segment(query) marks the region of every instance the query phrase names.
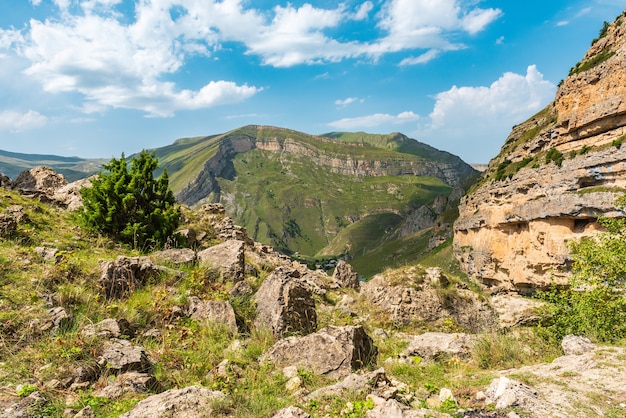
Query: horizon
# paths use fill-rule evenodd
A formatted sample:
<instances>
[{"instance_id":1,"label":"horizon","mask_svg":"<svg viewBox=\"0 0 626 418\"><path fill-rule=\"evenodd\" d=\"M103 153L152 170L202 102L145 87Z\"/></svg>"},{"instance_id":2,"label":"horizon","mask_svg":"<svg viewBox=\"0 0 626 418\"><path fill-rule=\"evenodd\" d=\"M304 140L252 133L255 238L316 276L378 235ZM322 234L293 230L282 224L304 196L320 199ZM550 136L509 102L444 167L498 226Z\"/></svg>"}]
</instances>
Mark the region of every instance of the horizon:
<instances>
[{"instance_id":1,"label":"horizon","mask_svg":"<svg viewBox=\"0 0 626 418\"><path fill-rule=\"evenodd\" d=\"M605 21L612 22L626 7L626 0L519 2L440 0L436 6L424 0L346 1L338 5L327 0L281 2L228 0L198 3L187 0L137 1L125 0L32 0L18 4L3 2L0 9L0 87L5 92L0 101L0 149L15 153L104 159L169 145L179 138L218 135L246 125L270 125L317 135L334 131L382 134L397 132L457 156L471 164L485 164L496 156L513 126L524 121L553 100L557 85L583 56Z\"/></svg>"}]
</instances>

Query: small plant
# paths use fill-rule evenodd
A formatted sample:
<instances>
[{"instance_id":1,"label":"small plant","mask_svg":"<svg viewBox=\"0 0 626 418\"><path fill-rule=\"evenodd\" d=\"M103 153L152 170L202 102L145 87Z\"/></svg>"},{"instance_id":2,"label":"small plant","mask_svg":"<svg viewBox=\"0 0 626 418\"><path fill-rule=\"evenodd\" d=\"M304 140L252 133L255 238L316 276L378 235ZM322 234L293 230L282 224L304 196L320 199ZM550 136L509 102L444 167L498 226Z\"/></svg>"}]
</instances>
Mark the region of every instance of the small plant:
<instances>
[{"instance_id":1,"label":"small plant","mask_svg":"<svg viewBox=\"0 0 626 418\"><path fill-rule=\"evenodd\" d=\"M17 396L22 397L26 397L35 392L38 390L37 386L30 384L24 384L26 385L21 385L17 387L16 392Z\"/></svg>"},{"instance_id":2,"label":"small plant","mask_svg":"<svg viewBox=\"0 0 626 418\"><path fill-rule=\"evenodd\" d=\"M617 148L618 149L620 149L622 144L625 139L626 141L626 134L624 134L619 137L611 142L611 145Z\"/></svg>"},{"instance_id":3,"label":"small plant","mask_svg":"<svg viewBox=\"0 0 626 418\"><path fill-rule=\"evenodd\" d=\"M551 162L553 162L559 167L563 166L562 165L563 159L563 154L555 148L550 148L547 153L545 157L545 161L547 165Z\"/></svg>"}]
</instances>

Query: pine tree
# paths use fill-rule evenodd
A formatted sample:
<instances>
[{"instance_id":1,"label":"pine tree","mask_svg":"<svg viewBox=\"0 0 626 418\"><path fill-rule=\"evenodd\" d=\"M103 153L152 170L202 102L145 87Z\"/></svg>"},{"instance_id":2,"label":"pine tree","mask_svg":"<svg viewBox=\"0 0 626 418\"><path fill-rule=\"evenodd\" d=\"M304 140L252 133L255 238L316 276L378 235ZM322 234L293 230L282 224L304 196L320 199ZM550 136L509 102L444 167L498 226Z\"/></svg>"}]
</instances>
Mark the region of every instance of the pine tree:
<instances>
[{"instance_id":1,"label":"pine tree","mask_svg":"<svg viewBox=\"0 0 626 418\"><path fill-rule=\"evenodd\" d=\"M84 226L87 230L109 236L121 242L143 250L156 247L162 247L173 234L179 224L180 213L175 204L175 199L169 187L169 181L166 170L156 180L152 174L159 167L155 154L144 151L130 161L130 171L123 153L120 159L113 159L102 167L106 170L92 181L92 187L80 189L84 207L80 215Z\"/></svg>"}]
</instances>

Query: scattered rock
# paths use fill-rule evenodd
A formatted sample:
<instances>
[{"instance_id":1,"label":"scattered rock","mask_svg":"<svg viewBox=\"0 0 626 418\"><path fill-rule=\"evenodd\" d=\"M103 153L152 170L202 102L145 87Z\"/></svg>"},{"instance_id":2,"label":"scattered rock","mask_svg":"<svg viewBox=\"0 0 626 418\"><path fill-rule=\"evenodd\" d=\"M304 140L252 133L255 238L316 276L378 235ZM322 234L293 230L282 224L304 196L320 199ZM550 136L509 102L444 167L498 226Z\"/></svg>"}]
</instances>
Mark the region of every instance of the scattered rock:
<instances>
[{"instance_id":1,"label":"scattered rock","mask_svg":"<svg viewBox=\"0 0 626 418\"><path fill-rule=\"evenodd\" d=\"M581 355L587 352L591 351L595 349L595 345L587 338L573 335L568 335L563 338L561 346L565 355Z\"/></svg>"},{"instance_id":2,"label":"scattered rock","mask_svg":"<svg viewBox=\"0 0 626 418\"><path fill-rule=\"evenodd\" d=\"M44 407L49 402L38 390L29 395L8 405L1 405L0 408L2 408L0 416L2 418L27 418L40 416L35 411Z\"/></svg>"},{"instance_id":3,"label":"scattered rock","mask_svg":"<svg viewBox=\"0 0 626 418\"><path fill-rule=\"evenodd\" d=\"M230 240L225 242L208 248L197 253L198 260L202 265L210 267L220 274L223 278L234 281L243 280L244 276L245 260L244 254L245 242L240 240Z\"/></svg>"},{"instance_id":4,"label":"scattered rock","mask_svg":"<svg viewBox=\"0 0 626 418\"><path fill-rule=\"evenodd\" d=\"M104 343L103 349L102 360L108 370L112 371L115 375L130 371L144 372L148 372L152 370L152 365L149 361L143 348L132 345L128 340L112 339Z\"/></svg>"},{"instance_id":5,"label":"scattered rock","mask_svg":"<svg viewBox=\"0 0 626 418\"><path fill-rule=\"evenodd\" d=\"M0 174L0 187L7 189L11 189L12 187L12 183L11 179L7 176L1 173Z\"/></svg>"},{"instance_id":6,"label":"scattered rock","mask_svg":"<svg viewBox=\"0 0 626 418\"><path fill-rule=\"evenodd\" d=\"M88 405L80 410L79 412L74 415L74 418L91 418L96 416L91 406Z\"/></svg>"},{"instance_id":7,"label":"scattered rock","mask_svg":"<svg viewBox=\"0 0 626 418\"><path fill-rule=\"evenodd\" d=\"M303 337L288 337L279 341L262 356L262 361L266 360L274 363L279 367L292 365L334 378L341 378L350 374L352 370L356 370L375 363L377 354L377 349L372 340L365 332L362 326L348 326L342 327L328 326L317 332Z\"/></svg>"},{"instance_id":8,"label":"scattered rock","mask_svg":"<svg viewBox=\"0 0 626 418\"><path fill-rule=\"evenodd\" d=\"M515 293L506 293L504 294L498 294L491 297L491 304L497 315L499 328L510 328L518 326L529 326L535 324L540 317L535 311L545 304L535 299L523 297Z\"/></svg>"},{"instance_id":9,"label":"scattered rock","mask_svg":"<svg viewBox=\"0 0 626 418\"><path fill-rule=\"evenodd\" d=\"M12 235L17 229L18 223L14 216L9 215L5 214L0 214L0 236L7 237Z\"/></svg>"},{"instance_id":10,"label":"scattered rock","mask_svg":"<svg viewBox=\"0 0 626 418\"><path fill-rule=\"evenodd\" d=\"M187 312L189 317L196 320L223 325L233 333L237 333L237 326L235 313L233 308L228 301L205 301L201 300L197 297L193 296L188 299L188 305Z\"/></svg>"},{"instance_id":11,"label":"scattered rock","mask_svg":"<svg viewBox=\"0 0 626 418\"><path fill-rule=\"evenodd\" d=\"M157 392L161 390L159 383L153 375L147 373L133 372L124 373L116 377L115 381L113 383L97 392L96 396L112 399L118 399L129 393L146 393L150 391L154 391Z\"/></svg>"},{"instance_id":12,"label":"scattered rock","mask_svg":"<svg viewBox=\"0 0 626 418\"><path fill-rule=\"evenodd\" d=\"M277 337L289 334L309 334L317 328L317 314L315 308L315 303L308 285L299 279L300 273L296 270L286 267L279 267L266 278L255 296L257 315L255 322L256 327L270 329Z\"/></svg>"},{"instance_id":13,"label":"scattered rock","mask_svg":"<svg viewBox=\"0 0 626 418\"><path fill-rule=\"evenodd\" d=\"M53 195L55 191L66 185L67 181L62 174L57 173L51 168L43 166L39 166L20 173L13 184L13 189L17 190L24 194L29 193L41 193L49 196Z\"/></svg>"},{"instance_id":14,"label":"scattered rock","mask_svg":"<svg viewBox=\"0 0 626 418\"><path fill-rule=\"evenodd\" d=\"M406 356L419 356L425 359L432 360L436 360L448 356L455 356L461 358L468 358L471 354L472 336L467 334L457 333L452 334L437 332L429 332L413 337L408 347L405 351Z\"/></svg>"},{"instance_id":15,"label":"scattered rock","mask_svg":"<svg viewBox=\"0 0 626 418\"><path fill-rule=\"evenodd\" d=\"M291 407L281 409L277 413L272 416L272 418L311 418L311 416L300 408L293 406L289 406Z\"/></svg>"},{"instance_id":16,"label":"scattered rock","mask_svg":"<svg viewBox=\"0 0 626 418\"><path fill-rule=\"evenodd\" d=\"M225 395L221 392L208 389L196 386L191 386L181 389L175 389L169 390L157 395L153 395L139 402L135 408L129 412L120 416L120 418L176 418L180 417L191 418L202 418L212 416L214 402L225 399Z\"/></svg>"},{"instance_id":17,"label":"scattered rock","mask_svg":"<svg viewBox=\"0 0 626 418\"><path fill-rule=\"evenodd\" d=\"M79 191L84 187L92 187L92 177L89 178L80 179L71 183L69 183L55 190L51 196L53 200L64 206L71 211L75 211L83 207L82 198Z\"/></svg>"},{"instance_id":18,"label":"scattered rock","mask_svg":"<svg viewBox=\"0 0 626 418\"><path fill-rule=\"evenodd\" d=\"M251 295L255 292L254 291L250 284L247 281L243 280L238 282L233 286L229 292L229 296L237 298L238 297L243 297Z\"/></svg>"},{"instance_id":19,"label":"scattered rock","mask_svg":"<svg viewBox=\"0 0 626 418\"><path fill-rule=\"evenodd\" d=\"M150 278L164 270L152 262L149 257L132 257L118 256L115 261L101 261L100 266L101 276L99 282L107 298L120 298L127 295L131 291L140 287Z\"/></svg>"},{"instance_id":20,"label":"scattered rock","mask_svg":"<svg viewBox=\"0 0 626 418\"><path fill-rule=\"evenodd\" d=\"M194 250L187 248L183 248L181 249L168 249L152 253L150 257L156 261L169 263L174 265L189 264L193 264L196 260L196 254Z\"/></svg>"},{"instance_id":21,"label":"scattered rock","mask_svg":"<svg viewBox=\"0 0 626 418\"><path fill-rule=\"evenodd\" d=\"M84 337L91 338L95 337L100 338L118 338L124 335L131 337L134 335L132 328L127 320L123 319L118 320L111 318L109 318L95 324L86 325L81 331L81 333Z\"/></svg>"},{"instance_id":22,"label":"scattered rock","mask_svg":"<svg viewBox=\"0 0 626 418\"><path fill-rule=\"evenodd\" d=\"M513 406L528 407L536 403L539 397L539 393L533 388L518 381L504 377L500 377L492 381L485 393L487 400L487 404L495 404L495 409L503 409Z\"/></svg>"},{"instance_id":23,"label":"scattered rock","mask_svg":"<svg viewBox=\"0 0 626 418\"><path fill-rule=\"evenodd\" d=\"M360 285L358 273L354 271L351 265L342 260L340 260L335 268L334 272L332 277L339 286L339 287L348 288L359 289Z\"/></svg>"},{"instance_id":24,"label":"scattered rock","mask_svg":"<svg viewBox=\"0 0 626 418\"><path fill-rule=\"evenodd\" d=\"M60 329L68 328L72 320L72 318L68 313L63 307L55 307L47 310L47 317L42 319L36 319L31 322L31 327L35 328L39 332L46 332L52 330L56 332Z\"/></svg>"},{"instance_id":25,"label":"scattered rock","mask_svg":"<svg viewBox=\"0 0 626 418\"><path fill-rule=\"evenodd\" d=\"M43 258L46 261L53 261L58 262L63 257L59 255L59 251L58 248L42 247L35 247L33 250L36 254Z\"/></svg>"}]
</instances>

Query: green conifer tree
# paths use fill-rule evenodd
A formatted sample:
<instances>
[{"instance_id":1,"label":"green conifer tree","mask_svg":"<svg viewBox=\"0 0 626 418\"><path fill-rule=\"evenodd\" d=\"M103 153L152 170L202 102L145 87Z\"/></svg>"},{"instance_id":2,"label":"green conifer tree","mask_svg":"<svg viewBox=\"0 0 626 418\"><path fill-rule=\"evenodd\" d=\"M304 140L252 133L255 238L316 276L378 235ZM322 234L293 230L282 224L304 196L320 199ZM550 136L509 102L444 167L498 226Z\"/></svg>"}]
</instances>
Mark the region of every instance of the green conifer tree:
<instances>
[{"instance_id":1,"label":"green conifer tree","mask_svg":"<svg viewBox=\"0 0 626 418\"><path fill-rule=\"evenodd\" d=\"M92 187L80 189L84 207L80 214L83 225L87 230L109 236L133 247L144 250L163 246L172 235L178 226L180 218L180 212L176 206L173 194L169 187L169 181L166 169L157 180L152 174L159 167L155 154L144 150L138 156L131 159L130 170L123 153L120 159L113 159L102 167L106 170L92 181Z\"/></svg>"}]
</instances>

